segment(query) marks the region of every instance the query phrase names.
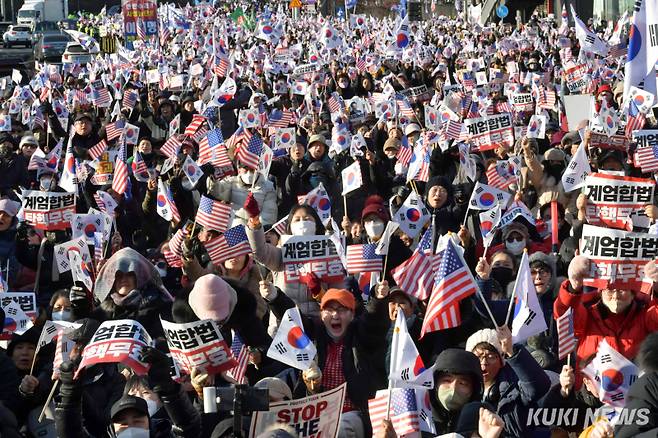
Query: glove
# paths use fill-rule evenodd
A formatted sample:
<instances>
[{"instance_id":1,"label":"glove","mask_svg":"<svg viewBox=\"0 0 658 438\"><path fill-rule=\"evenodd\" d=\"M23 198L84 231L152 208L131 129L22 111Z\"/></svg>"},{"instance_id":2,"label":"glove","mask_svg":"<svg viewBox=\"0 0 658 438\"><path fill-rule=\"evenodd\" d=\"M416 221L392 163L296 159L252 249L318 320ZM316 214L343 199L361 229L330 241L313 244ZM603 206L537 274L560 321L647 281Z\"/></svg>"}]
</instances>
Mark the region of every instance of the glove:
<instances>
[{"instance_id":1,"label":"glove","mask_svg":"<svg viewBox=\"0 0 658 438\"><path fill-rule=\"evenodd\" d=\"M72 402L81 399L82 395L82 387L74 380L75 370L75 364L71 361L64 361L60 367L60 380L61 386L59 391L63 402Z\"/></svg>"},{"instance_id":2,"label":"glove","mask_svg":"<svg viewBox=\"0 0 658 438\"><path fill-rule=\"evenodd\" d=\"M655 260L650 260L644 267L644 271L645 277L646 277L655 282L658 282L658 265L657 265Z\"/></svg>"},{"instance_id":3,"label":"glove","mask_svg":"<svg viewBox=\"0 0 658 438\"><path fill-rule=\"evenodd\" d=\"M71 302L76 301L88 300L87 299L87 293L85 288L77 285L75 285L71 287L70 291L69 298Z\"/></svg>"},{"instance_id":4,"label":"glove","mask_svg":"<svg viewBox=\"0 0 658 438\"><path fill-rule=\"evenodd\" d=\"M158 348L149 347L147 346L142 351L142 361L151 365L148 374L149 378L153 381L156 392L162 392L170 389L175 388L175 384L171 378L170 371L170 359L165 353ZM162 345L158 346L162 348Z\"/></svg>"},{"instance_id":5,"label":"glove","mask_svg":"<svg viewBox=\"0 0 658 438\"><path fill-rule=\"evenodd\" d=\"M258 217L260 213L260 210L257 202L253 195L250 191L247 197L243 206L244 210L246 211L250 218Z\"/></svg>"},{"instance_id":6,"label":"glove","mask_svg":"<svg viewBox=\"0 0 658 438\"><path fill-rule=\"evenodd\" d=\"M590 262L588 258L583 256L577 256L572 259L569 265L568 272L568 277L572 287L575 290L579 290L582 286L583 278L589 275Z\"/></svg>"},{"instance_id":7,"label":"glove","mask_svg":"<svg viewBox=\"0 0 658 438\"><path fill-rule=\"evenodd\" d=\"M321 283L319 279L316 274L312 273L300 275L300 281L307 286L309 292L311 293L312 297L316 298L320 294L321 290Z\"/></svg>"}]
</instances>

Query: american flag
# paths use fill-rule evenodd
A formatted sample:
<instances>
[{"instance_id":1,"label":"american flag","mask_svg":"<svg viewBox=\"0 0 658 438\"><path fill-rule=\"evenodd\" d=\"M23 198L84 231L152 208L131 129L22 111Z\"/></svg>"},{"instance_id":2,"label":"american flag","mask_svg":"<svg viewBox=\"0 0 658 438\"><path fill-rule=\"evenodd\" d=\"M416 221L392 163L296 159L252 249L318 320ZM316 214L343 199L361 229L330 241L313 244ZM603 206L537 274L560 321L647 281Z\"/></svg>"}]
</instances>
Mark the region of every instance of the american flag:
<instances>
[{"instance_id":1,"label":"american flag","mask_svg":"<svg viewBox=\"0 0 658 438\"><path fill-rule=\"evenodd\" d=\"M564 314L557 319L558 344L559 356L560 360L576 349L577 343L574 333L574 317L572 308L569 308Z\"/></svg>"},{"instance_id":2,"label":"american flag","mask_svg":"<svg viewBox=\"0 0 658 438\"><path fill-rule=\"evenodd\" d=\"M162 253L168 265L175 268L182 267L183 265L182 259L179 256L169 249L163 247L162 252Z\"/></svg>"},{"instance_id":3,"label":"american flag","mask_svg":"<svg viewBox=\"0 0 658 438\"><path fill-rule=\"evenodd\" d=\"M211 162L216 167L232 166L232 165L224 144L224 140L220 128L209 130L199 143L199 164L204 164L207 162Z\"/></svg>"},{"instance_id":4,"label":"american flag","mask_svg":"<svg viewBox=\"0 0 658 438\"><path fill-rule=\"evenodd\" d=\"M138 39L145 41L147 37L146 32L145 24L141 18L138 18L137 22L136 23L136 31Z\"/></svg>"},{"instance_id":5,"label":"american flag","mask_svg":"<svg viewBox=\"0 0 658 438\"><path fill-rule=\"evenodd\" d=\"M340 112L341 109L344 108L344 104L342 98L335 92L333 93L332 93L328 100L328 102L329 108L331 113L335 113Z\"/></svg>"},{"instance_id":6,"label":"american flag","mask_svg":"<svg viewBox=\"0 0 658 438\"><path fill-rule=\"evenodd\" d=\"M413 155L413 150L409 147L407 137L403 136L401 143L400 149L398 151L396 155L397 162L401 163L404 167L408 165Z\"/></svg>"},{"instance_id":7,"label":"american flag","mask_svg":"<svg viewBox=\"0 0 658 438\"><path fill-rule=\"evenodd\" d=\"M236 366L228 371L227 374L239 383L244 383L246 370L249 363L249 351L247 345L245 345L239 335L235 330L231 330L232 334L232 338L231 351L238 362Z\"/></svg>"},{"instance_id":8,"label":"american flag","mask_svg":"<svg viewBox=\"0 0 658 438\"><path fill-rule=\"evenodd\" d=\"M464 72L462 76L462 84L465 90L469 91L476 87L476 83L474 75L470 72Z\"/></svg>"},{"instance_id":9,"label":"american flag","mask_svg":"<svg viewBox=\"0 0 658 438\"><path fill-rule=\"evenodd\" d=\"M124 91L122 101L122 110L132 110L135 106L137 102L138 98L138 93L134 90L129 89Z\"/></svg>"},{"instance_id":10,"label":"american flag","mask_svg":"<svg viewBox=\"0 0 658 438\"><path fill-rule=\"evenodd\" d=\"M427 308L421 331L421 338L426 333L446 328L442 319L445 312L451 312L459 301L475 293L477 286L468 268L457 251L452 240L448 240L448 245L443 254L431 296ZM453 323L458 321L452 320Z\"/></svg>"},{"instance_id":11,"label":"american flag","mask_svg":"<svg viewBox=\"0 0 658 438\"><path fill-rule=\"evenodd\" d=\"M374 435L378 435L383 428L383 420L389 417L397 436L404 436L419 431L419 418L416 400L415 390L411 388L394 388L390 390L383 390L377 391L375 398L368 401L368 407ZM390 409L387 413L387 407L389 407L389 396L391 397L390 402Z\"/></svg>"},{"instance_id":12,"label":"american flag","mask_svg":"<svg viewBox=\"0 0 658 438\"><path fill-rule=\"evenodd\" d=\"M170 158L176 157L182 144L177 135L172 135L174 136L170 136L160 149L161 153Z\"/></svg>"},{"instance_id":13,"label":"american flag","mask_svg":"<svg viewBox=\"0 0 658 438\"><path fill-rule=\"evenodd\" d=\"M108 90L104 87L102 88L94 89L92 92L92 100L95 106L102 107L106 107L110 106L111 102L111 98Z\"/></svg>"},{"instance_id":14,"label":"american flag","mask_svg":"<svg viewBox=\"0 0 658 438\"><path fill-rule=\"evenodd\" d=\"M94 160L98 159L105 151L107 149L108 145L107 140L103 139L87 151L92 160Z\"/></svg>"},{"instance_id":15,"label":"american flag","mask_svg":"<svg viewBox=\"0 0 658 438\"><path fill-rule=\"evenodd\" d=\"M275 109L270 114L267 122L268 126L275 128L284 128L288 127L293 120L293 113L290 111L285 109L281 110Z\"/></svg>"},{"instance_id":16,"label":"american flag","mask_svg":"<svg viewBox=\"0 0 658 438\"><path fill-rule=\"evenodd\" d=\"M122 145L119 153L116 158L115 165L114 174L112 182L112 189L116 192L123 195L125 193L128 186L128 167L126 163L124 146Z\"/></svg>"},{"instance_id":17,"label":"american flag","mask_svg":"<svg viewBox=\"0 0 658 438\"><path fill-rule=\"evenodd\" d=\"M233 134L230 138L226 140L226 146L230 149L234 149L245 142L249 142L253 136L253 135L249 129L246 129L240 126Z\"/></svg>"},{"instance_id":18,"label":"american flag","mask_svg":"<svg viewBox=\"0 0 658 438\"><path fill-rule=\"evenodd\" d=\"M348 245L346 253L347 267L347 272L351 274L363 272L380 272L383 268L382 256L375 254L376 244L358 244L356 245Z\"/></svg>"},{"instance_id":19,"label":"american flag","mask_svg":"<svg viewBox=\"0 0 658 438\"><path fill-rule=\"evenodd\" d=\"M252 169L258 169L260 159L263 149L263 140L259 135L255 134L251 138L246 145L243 142L237 150L236 158L243 164Z\"/></svg>"},{"instance_id":20,"label":"american flag","mask_svg":"<svg viewBox=\"0 0 658 438\"><path fill-rule=\"evenodd\" d=\"M489 185L502 190L506 190L510 185L516 183L516 177L510 172L509 165L507 161L500 161L493 165L486 171L487 181L488 185Z\"/></svg>"},{"instance_id":21,"label":"american flag","mask_svg":"<svg viewBox=\"0 0 658 438\"><path fill-rule=\"evenodd\" d=\"M398 106L399 110L399 114L403 115L409 119L415 118L415 113L412 107L408 101L405 96L396 96L396 102Z\"/></svg>"},{"instance_id":22,"label":"american flag","mask_svg":"<svg viewBox=\"0 0 658 438\"><path fill-rule=\"evenodd\" d=\"M422 237L417 248L409 259L391 271L393 277L399 287L406 292L414 296L420 300L425 300L430 294L433 288L436 269L436 262L437 256L431 253L432 239L432 229L431 225L425 232Z\"/></svg>"},{"instance_id":23,"label":"american flag","mask_svg":"<svg viewBox=\"0 0 658 438\"><path fill-rule=\"evenodd\" d=\"M182 227L177 230L168 242L168 246L172 253L180 257L183 253L182 245L184 240L190 234L186 231L187 227Z\"/></svg>"},{"instance_id":24,"label":"american flag","mask_svg":"<svg viewBox=\"0 0 658 438\"><path fill-rule=\"evenodd\" d=\"M641 112L635 103L631 101L628 111L627 118L627 123L625 129L625 134L627 138L632 138L632 132L643 128L645 124L646 118L645 114Z\"/></svg>"},{"instance_id":25,"label":"american flag","mask_svg":"<svg viewBox=\"0 0 658 438\"><path fill-rule=\"evenodd\" d=\"M203 243L212 262L217 265L229 259L246 255L251 253L251 248L246 234L244 225L240 225L226 230L222 235Z\"/></svg>"},{"instance_id":26,"label":"american flag","mask_svg":"<svg viewBox=\"0 0 658 438\"><path fill-rule=\"evenodd\" d=\"M169 39L171 33L167 24L168 23L162 22L164 23L160 23L159 29L160 33L159 37L161 46L165 46L167 42Z\"/></svg>"},{"instance_id":27,"label":"american flag","mask_svg":"<svg viewBox=\"0 0 658 438\"><path fill-rule=\"evenodd\" d=\"M466 118L470 119L471 118L477 118L479 115L479 106L478 102L474 101L472 101L468 107L468 112L467 110Z\"/></svg>"},{"instance_id":28,"label":"american flag","mask_svg":"<svg viewBox=\"0 0 658 438\"><path fill-rule=\"evenodd\" d=\"M634 155L634 166L641 168L643 173L652 172L658 170L658 146L654 145L654 146L643 147L637 149Z\"/></svg>"},{"instance_id":29,"label":"american flag","mask_svg":"<svg viewBox=\"0 0 658 438\"><path fill-rule=\"evenodd\" d=\"M232 210L230 204L226 204L212 199L202 195L198 210L197 209L196 221L199 225L212 230L223 231L227 230L231 217Z\"/></svg>"},{"instance_id":30,"label":"american flag","mask_svg":"<svg viewBox=\"0 0 658 438\"><path fill-rule=\"evenodd\" d=\"M221 56L215 56L213 59L213 73L220 77L226 77L227 73L230 64L228 58Z\"/></svg>"},{"instance_id":31,"label":"american flag","mask_svg":"<svg viewBox=\"0 0 658 438\"><path fill-rule=\"evenodd\" d=\"M443 126L443 130L448 139L452 139L454 140L459 138L462 131L463 125L460 121L456 121L449 119Z\"/></svg>"},{"instance_id":32,"label":"american flag","mask_svg":"<svg viewBox=\"0 0 658 438\"><path fill-rule=\"evenodd\" d=\"M366 61L362 58L358 57L356 61L356 66L358 70L362 72L366 70L367 69L367 65Z\"/></svg>"},{"instance_id":33,"label":"american flag","mask_svg":"<svg viewBox=\"0 0 658 438\"><path fill-rule=\"evenodd\" d=\"M286 215L286 216L271 226L270 230L272 230L276 232L280 236L287 234L288 215Z\"/></svg>"},{"instance_id":34,"label":"american flag","mask_svg":"<svg viewBox=\"0 0 658 438\"><path fill-rule=\"evenodd\" d=\"M541 108L550 109L554 107L556 103L557 99L556 94L554 90L542 87L540 91L538 102L538 106Z\"/></svg>"},{"instance_id":35,"label":"american flag","mask_svg":"<svg viewBox=\"0 0 658 438\"><path fill-rule=\"evenodd\" d=\"M132 164L132 169L134 175L146 176L148 179L148 169L146 164L142 156L139 151L135 151L134 158Z\"/></svg>"},{"instance_id":36,"label":"american flag","mask_svg":"<svg viewBox=\"0 0 658 438\"><path fill-rule=\"evenodd\" d=\"M192 120L190 123L186 128L184 132L185 135L189 135L191 136L195 134L196 132L206 120L204 116L199 114L195 114L192 116Z\"/></svg>"},{"instance_id":37,"label":"american flag","mask_svg":"<svg viewBox=\"0 0 658 438\"><path fill-rule=\"evenodd\" d=\"M111 123L106 126L106 136L108 141L111 141L117 138L122 134L125 129L125 121L121 119Z\"/></svg>"}]
</instances>

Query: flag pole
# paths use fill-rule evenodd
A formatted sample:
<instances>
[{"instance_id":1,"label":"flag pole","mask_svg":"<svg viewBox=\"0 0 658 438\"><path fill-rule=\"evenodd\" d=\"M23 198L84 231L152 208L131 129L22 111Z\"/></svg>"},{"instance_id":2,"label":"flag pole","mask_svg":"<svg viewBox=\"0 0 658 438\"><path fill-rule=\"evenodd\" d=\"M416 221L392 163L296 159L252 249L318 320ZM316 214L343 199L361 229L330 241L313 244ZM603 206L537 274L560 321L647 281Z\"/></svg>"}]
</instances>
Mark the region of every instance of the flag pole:
<instances>
[{"instance_id":1,"label":"flag pole","mask_svg":"<svg viewBox=\"0 0 658 438\"><path fill-rule=\"evenodd\" d=\"M344 212L344 216L348 216L347 204L346 199L346 195L343 195Z\"/></svg>"},{"instance_id":2,"label":"flag pole","mask_svg":"<svg viewBox=\"0 0 658 438\"><path fill-rule=\"evenodd\" d=\"M466 228L466 223L468 219L468 215L470 210L470 202L468 207L467 205L467 211L466 209L464 220L462 224L462 227Z\"/></svg>"},{"instance_id":3,"label":"flag pole","mask_svg":"<svg viewBox=\"0 0 658 438\"><path fill-rule=\"evenodd\" d=\"M509 320L511 313L516 297L516 292L514 292L514 296L510 298L510 303L508 307L507 315L505 321L503 321L503 325L506 325ZM527 249L528 248L524 249L524 253L527 253ZM518 280L518 278L515 282L515 288L513 289L516 289L516 283ZM517 278L518 274L517 272Z\"/></svg>"},{"instance_id":4,"label":"flag pole","mask_svg":"<svg viewBox=\"0 0 658 438\"><path fill-rule=\"evenodd\" d=\"M56 389L59 383L59 380L55 380L55 381L51 390L45 402L42 410L38 418L38 422L40 423L43 419L45 415L45 412L49 405L54 395Z\"/></svg>"},{"instance_id":5,"label":"flag pole","mask_svg":"<svg viewBox=\"0 0 658 438\"><path fill-rule=\"evenodd\" d=\"M389 374L391 369L393 365L397 363L398 347L399 342L398 341L399 333L396 333L395 328L394 329L392 340L391 351L391 361L389 364ZM390 418L390 412L392 391L394 383L389 375L388 391L387 403L386 414L386 419L389 420ZM402 309L396 304L397 311L402 313Z\"/></svg>"},{"instance_id":6,"label":"flag pole","mask_svg":"<svg viewBox=\"0 0 658 438\"><path fill-rule=\"evenodd\" d=\"M489 306L487 301L483 295L479 287L476 287L476 292L484 305L491 320L496 328L499 327L495 318Z\"/></svg>"}]
</instances>

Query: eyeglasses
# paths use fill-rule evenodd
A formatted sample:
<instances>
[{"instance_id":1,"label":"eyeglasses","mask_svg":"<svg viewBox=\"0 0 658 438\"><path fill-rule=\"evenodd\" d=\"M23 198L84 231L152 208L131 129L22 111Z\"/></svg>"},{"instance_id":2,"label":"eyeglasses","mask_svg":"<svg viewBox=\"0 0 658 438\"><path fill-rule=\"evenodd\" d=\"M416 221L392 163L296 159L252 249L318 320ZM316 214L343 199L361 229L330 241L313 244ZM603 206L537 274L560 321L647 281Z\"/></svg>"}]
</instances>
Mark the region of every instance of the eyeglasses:
<instances>
[{"instance_id":1,"label":"eyeglasses","mask_svg":"<svg viewBox=\"0 0 658 438\"><path fill-rule=\"evenodd\" d=\"M538 269L531 269L531 276L533 276L533 277L537 275L543 276L550 275L551 273L549 270L542 268Z\"/></svg>"},{"instance_id":2,"label":"eyeglasses","mask_svg":"<svg viewBox=\"0 0 658 438\"><path fill-rule=\"evenodd\" d=\"M322 309L321 311L328 314L335 314L333 313L342 314L340 315L345 314L351 310L351 309L341 306L339 307L330 307Z\"/></svg>"},{"instance_id":3,"label":"eyeglasses","mask_svg":"<svg viewBox=\"0 0 658 438\"><path fill-rule=\"evenodd\" d=\"M493 353L490 352L486 353L476 354L476 356L481 363L483 360L488 363L494 362L498 359L498 355L497 355Z\"/></svg>"},{"instance_id":4,"label":"eyeglasses","mask_svg":"<svg viewBox=\"0 0 658 438\"><path fill-rule=\"evenodd\" d=\"M525 239L521 236L516 237L511 235L512 236L508 236L506 240L507 240L507 242L511 243L515 241L520 242L524 240Z\"/></svg>"}]
</instances>

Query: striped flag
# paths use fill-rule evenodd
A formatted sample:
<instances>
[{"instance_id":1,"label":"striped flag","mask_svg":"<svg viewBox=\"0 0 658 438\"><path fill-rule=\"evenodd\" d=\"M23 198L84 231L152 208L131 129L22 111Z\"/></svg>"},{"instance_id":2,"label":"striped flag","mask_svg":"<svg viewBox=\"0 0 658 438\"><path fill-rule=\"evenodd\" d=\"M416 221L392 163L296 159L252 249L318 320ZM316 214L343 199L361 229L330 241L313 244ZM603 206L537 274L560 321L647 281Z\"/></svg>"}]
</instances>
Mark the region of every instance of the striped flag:
<instances>
[{"instance_id":1,"label":"striped flag","mask_svg":"<svg viewBox=\"0 0 658 438\"><path fill-rule=\"evenodd\" d=\"M101 139L98 143L90 148L88 152L89 156L94 160L98 159L104 153L108 146L108 144L106 140L105 139Z\"/></svg>"},{"instance_id":2,"label":"striped flag","mask_svg":"<svg viewBox=\"0 0 658 438\"><path fill-rule=\"evenodd\" d=\"M488 185L489 185L498 189L505 190L512 184L516 184L517 180L516 178L510 170L508 161L499 161L495 164L490 166L486 173Z\"/></svg>"},{"instance_id":3,"label":"striped flag","mask_svg":"<svg viewBox=\"0 0 658 438\"><path fill-rule=\"evenodd\" d=\"M280 236L287 234L288 215L287 215L271 226L270 230L274 231Z\"/></svg>"},{"instance_id":4,"label":"striped flag","mask_svg":"<svg viewBox=\"0 0 658 438\"><path fill-rule=\"evenodd\" d=\"M135 106L138 100L138 95L137 91L129 89L130 90L125 90L123 95L122 102L122 110L132 110Z\"/></svg>"},{"instance_id":5,"label":"striped flag","mask_svg":"<svg viewBox=\"0 0 658 438\"><path fill-rule=\"evenodd\" d=\"M567 356L571 352L575 351L577 344L577 340L574 334L574 328L573 311L570 307L564 314L557 319L558 344L559 356L560 360Z\"/></svg>"},{"instance_id":6,"label":"striped flag","mask_svg":"<svg viewBox=\"0 0 658 438\"><path fill-rule=\"evenodd\" d=\"M397 95L396 98L396 102L398 106L399 111L398 113L410 119L415 118L415 113L412 107L408 101L405 96Z\"/></svg>"},{"instance_id":7,"label":"striped flag","mask_svg":"<svg viewBox=\"0 0 658 438\"><path fill-rule=\"evenodd\" d=\"M461 133L463 129L463 122L457 121L450 119L443 125L443 131L449 139L455 140L459 138Z\"/></svg>"},{"instance_id":8,"label":"striped flag","mask_svg":"<svg viewBox=\"0 0 658 438\"><path fill-rule=\"evenodd\" d=\"M386 391L386 389L377 391L375 398L368 401L368 407L374 435L377 435L383 428L383 420L389 417L397 436L404 436L419 431L419 422L418 409L416 401L415 390L411 388L394 388ZM390 397L390 409L386 410L389 406L389 395Z\"/></svg>"},{"instance_id":9,"label":"striped flag","mask_svg":"<svg viewBox=\"0 0 658 438\"><path fill-rule=\"evenodd\" d=\"M218 265L229 259L246 255L251 253L251 248L246 234L244 225L239 225L229 229L222 235L203 243L213 264Z\"/></svg>"},{"instance_id":10,"label":"striped flag","mask_svg":"<svg viewBox=\"0 0 658 438\"><path fill-rule=\"evenodd\" d=\"M417 248L409 259L391 271L393 277L399 287L406 292L414 296L420 300L425 300L431 293L434 283L435 271L433 268L433 260L436 256L431 253L432 232L433 228L431 225L425 232L422 237Z\"/></svg>"},{"instance_id":11,"label":"striped flag","mask_svg":"<svg viewBox=\"0 0 658 438\"><path fill-rule=\"evenodd\" d=\"M216 167L233 166L228 155L222 134L220 128L215 129L209 130L199 143L199 157L198 161L200 165L210 162Z\"/></svg>"},{"instance_id":12,"label":"striped flag","mask_svg":"<svg viewBox=\"0 0 658 438\"><path fill-rule=\"evenodd\" d=\"M136 31L138 39L145 41L147 37L146 32L145 24L141 18L138 18L136 24Z\"/></svg>"},{"instance_id":13,"label":"striped flag","mask_svg":"<svg viewBox=\"0 0 658 438\"><path fill-rule=\"evenodd\" d=\"M267 123L269 127L278 128L286 128L292 123L293 119L293 113L290 111L285 109L281 110L275 109L269 115Z\"/></svg>"},{"instance_id":14,"label":"striped flag","mask_svg":"<svg viewBox=\"0 0 658 438\"><path fill-rule=\"evenodd\" d=\"M196 132L206 120L204 116L199 114L195 114L192 116L192 120L190 123L186 128L184 132L185 135L189 135L191 136L195 134Z\"/></svg>"},{"instance_id":15,"label":"striped flag","mask_svg":"<svg viewBox=\"0 0 658 438\"><path fill-rule=\"evenodd\" d=\"M383 268L383 261L382 256L376 254L376 244L358 244L356 245L348 245L346 254L347 262L347 272L351 274L363 272L380 272Z\"/></svg>"},{"instance_id":16,"label":"striped flag","mask_svg":"<svg viewBox=\"0 0 658 438\"><path fill-rule=\"evenodd\" d=\"M230 138L226 140L225 144L228 149L232 149L237 148L241 145L250 141L253 135L249 129L243 128L241 125L233 134Z\"/></svg>"},{"instance_id":17,"label":"striped flag","mask_svg":"<svg viewBox=\"0 0 658 438\"><path fill-rule=\"evenodd\" d=\"M403 136L401 143L400 149L398 151L396 155L396 160L404 166L408 165L413 155L413 150L409 147L407 137Z\"/></svg>"},{"instance_id":18,"label":"striped flag","mask_svg":"<svg viewBox=\"0 0 658 438\"><path fill-rule=\"evenodd\" d=\"M106 126L106 136L108 141L111 141L117 138L122 134L125 129L125 121L121 119L111 123Z\"/></svg>"},{"instance_id":19,"label":"striped flag","mask_svg":"<svg viewBox=\"0 0 658 438\"><path fill-rule=\"evenodd\" d=\"M455 247L453 241L449 239L440 264L435 283L427 308L421 331L421 338L427 333L445 328L458 326L460 321L455 315L458 311L459 301L475 293L477 286L474 279L462 257Z\"/></svg>"},{"instance_id":20,"label":"striped flag","mask_svg":"<svg viewBox=\"0 0 658 438\"><path fill-rule=\"evenodd\" d=\"M129 173L125 158L125 150L123 145L122 145L119 153L116 158L113 178L112 183L112 189L116 192L122 195L125 193L128 186L128 177Z\"/></svg>"},{"instance_id":21,"label":"striped flag","mask_svg":"<svg viewBox=\"0 0 658 438\"><path fill-rule=\"evenodd\" d=\"M245 165L252 169L258 169L260 159L263 149L263 139L255 133L248 142L247 145L241 144L236 153L236 157L240 162L240 163Z\"/></svg>"},{"instance_id":22,"label":"striped flag","mask_svg":"<svg viewBox=\"0 0 658 438\"><path fill-rule=\"evenodd\" d=\"M226 373L240 384L245 383L245 375L247 367L249 363L249 351L247 345L245 345L239 335L235 330L231 330L232 334L232 338L231 351L237 360L237 365L231 369Z\"/></svg>"},{"instance_id":23,"label":"striped flag","mask_svg":"<svg viewBox=\"0 0 658 438\"><path fill-rule=\"evenodd\" d=\"M161 153L170 158L173 158L177 156L180 148L182 146L182 142L180 140L177 135L171 135L167 140L160 149Z\"/></svg>"},{"instance_id":24,"label":"striped flag","mask_svg":"<svg viewBox=\"0 0 658 438\"><path fill-rule=\"evenodd\" d=\"M502 101L504 102L500 102L496 103L495 107L497 112L500 113L513 113L513 109L511 105L508 101Z\"/></svg>"},{"instance_id":25,"label":"striped flag","mask_svg":"<svg viewBox=\"0 0 658 438\"><path fill-rule=\"evenodd\" d=\"M133 162L131 164L131 169L136 180L142 182L148 182L149 178L148 168L140 152L136 151L133 158Z\"/></svg>"},{"instance_id":26,"label":"striped flag","mask_svg":"<svg viewBox=\"0 0 658 438\"><path fill-rule=\"evenodd\" d=\"M335 92L333 93L332 93L328 100L328 102L329 108L331 113L336 113L341 111L341 109L345 108L345 105L343 99Z\"/></svg>"},{"instance_id":27,"label":"striped flag","mask_svg":"<svg viewBox=\"0 0 658 438\"><path fill-rule=\"evenodd\" d=\"M641 168L643 173L649 172L653 172L658 170L658 146L654 145L655 146L643 147L637 149L634 155L634 166Z\"/></svg>"},{"instance_id":28,"label":"striped flag","mask_svg":"<svg viewBox=\"0 0 658 438\"><path fill-rule=\"evenodd\" d=\"M228 229L232 213L231 205L214 200L202 195L196 217L196 222L205 228L220 231L224 231Z\"/></svg>"}]
</instances>

